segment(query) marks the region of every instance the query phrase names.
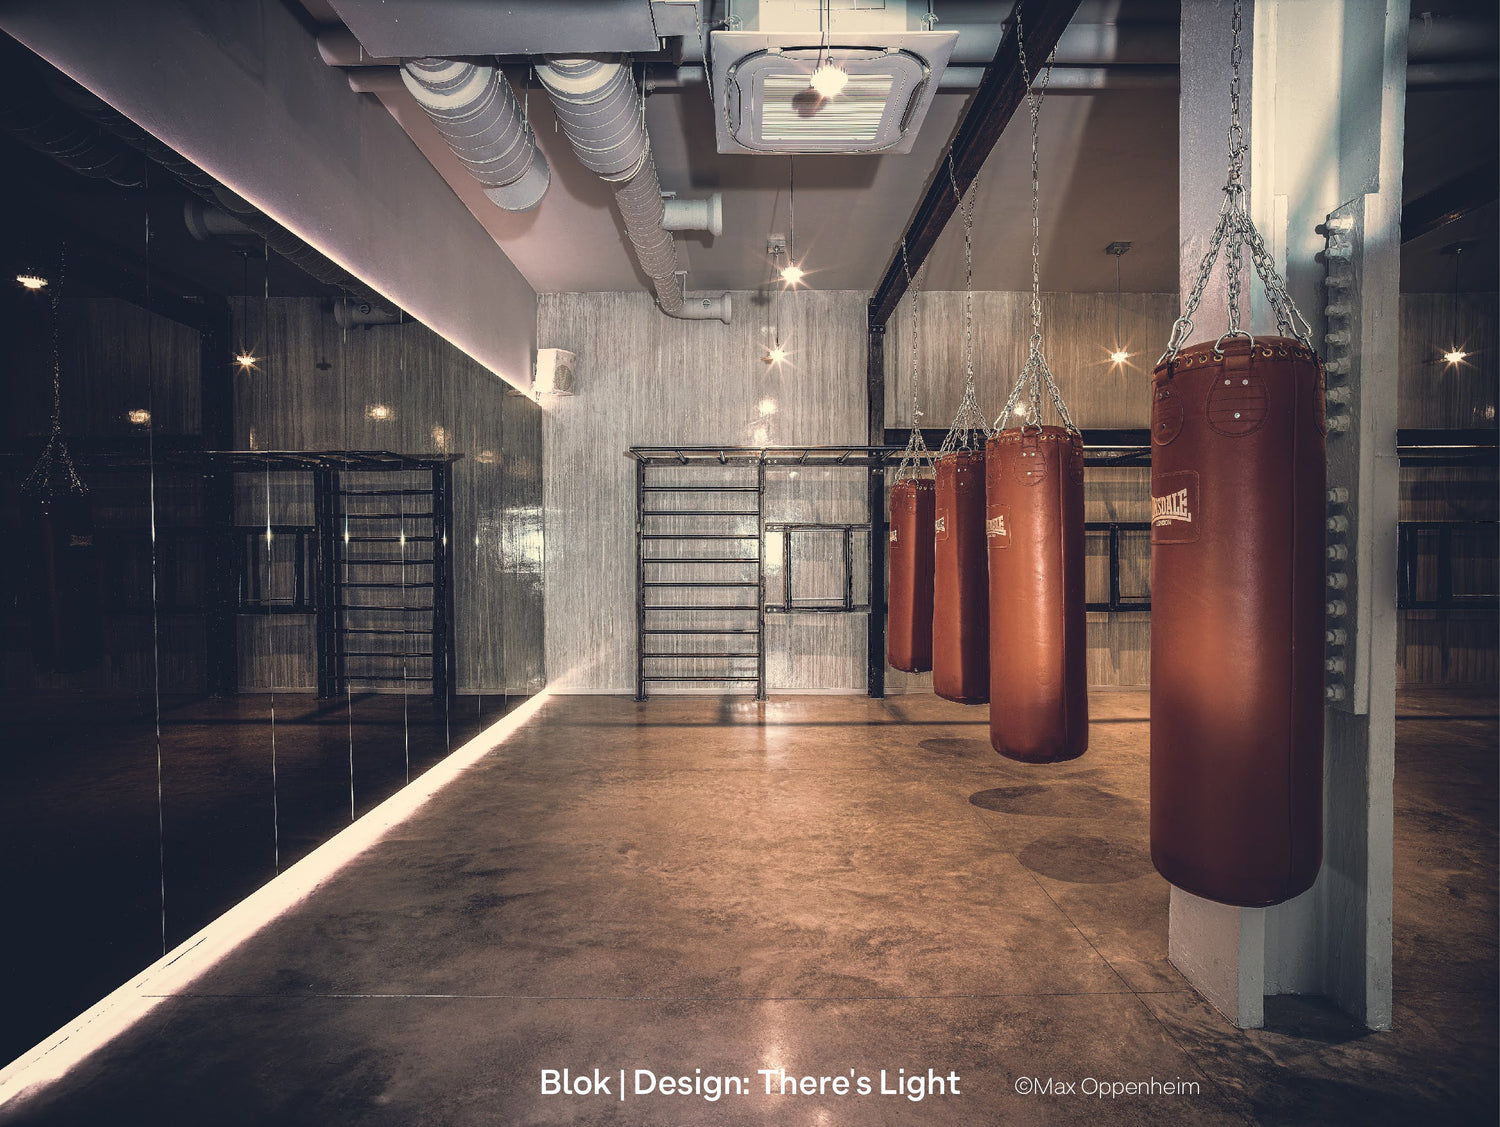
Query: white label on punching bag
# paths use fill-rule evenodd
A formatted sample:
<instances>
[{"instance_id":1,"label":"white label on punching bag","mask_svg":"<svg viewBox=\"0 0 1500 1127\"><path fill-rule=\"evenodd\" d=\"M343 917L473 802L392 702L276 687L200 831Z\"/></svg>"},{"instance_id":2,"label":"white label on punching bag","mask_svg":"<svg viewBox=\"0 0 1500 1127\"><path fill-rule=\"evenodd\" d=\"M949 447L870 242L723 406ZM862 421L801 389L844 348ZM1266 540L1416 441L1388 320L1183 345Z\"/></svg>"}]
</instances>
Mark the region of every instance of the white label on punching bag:
<instances>
[{"instance_id":1,"label":"white label on punching bag","mask_svg":"<svg viewBox=\"0 0 1500 1127\"><path fill-rule=\"evenodd\" d=\"M1199 509L1199 479L1196 471L1178 471L1154 475L1152 483L1152 543L1157 544L1194 542L1198 539Z\"/></svg>"},{"instance_id":2,"label":"white label on punching bag","mask_svg":"<svg viewBox=\"0 0 1500 1127\"><path fill-rule=\"evenodd\" d=\"M1009 506L991 504L987 509L986 530L987 540L992 547L1009 547L1011 539Z\"/></svg>"},{"instance_id":3,"label":"white label on punching bag","mask_svg":"<svg viewBox=\"0 0 1500 1127\"><path fill-rule=\"evenodd\" d=\"M1191 522L1193 518L1189 506L1188 489L1186 487L1164 496L1152 498L1152 524L1166 524L1174 521Z\"/></svg>"},{"instance_id":4,"label":"white label on punching bag","mask_svg":"<svg viewBox=\"0 0 1500 1127\"><path fill-rule=\"evenodd\" d=\"M935 535L937 539L947 539L946 520L946 515L938 515L935 520Z\"/></svg>"},{"instance_id":5,"label":"white label on punching bag","mask_svg":"<svg viewBox=\"0 0 1500 1127\"><path fill-rule=\"evenodd\" d=\"M889 535L889 540L891 544L896 544L898 541L898 531L896 527L891 527Z\"/></svg>"}]
</instances>

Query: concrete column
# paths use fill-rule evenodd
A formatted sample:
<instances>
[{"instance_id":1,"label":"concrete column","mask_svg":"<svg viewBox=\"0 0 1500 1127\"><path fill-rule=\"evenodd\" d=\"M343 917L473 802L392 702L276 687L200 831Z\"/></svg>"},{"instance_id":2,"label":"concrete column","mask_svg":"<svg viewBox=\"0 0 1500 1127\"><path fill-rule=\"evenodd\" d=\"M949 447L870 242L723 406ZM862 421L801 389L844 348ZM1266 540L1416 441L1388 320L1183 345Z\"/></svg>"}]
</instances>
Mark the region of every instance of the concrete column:
<instances>
[{"instance_id":1,"label":"concrete column","mask_svg":"<svg viewBox=\"0 0 1500 1127\"><path fill-rule=\"evenodd\" d=\"M1197 989L1238 1026L1263 1025L1263 996L1284 993L1321 993L1371 1028L1390 1027L1395 647L1395 542L1399 469L1395 451L1401 183L1409 0L1244 0L1241 116L1250 138L1249 182L1253 218L1275 254L1294 298L1322 345L1325 267L1316 257L1325 247L1318 225L1333 211L1351 217L1359 258L1353 292L1349 429L1330 435L1330 476L1350 488L1351 552L1347 698L1329 708L1326 718L1324 867L1313 890L1271 910L1230 908L1172 889L1168 956ZM1183 0L1180 217L1182 292L1191 285L1219 206L1225 175L1232 0ZM1204 296L1196 339L1222 331L1226 296L1218 276ZM1250 302L1253 332L1273 332L1276 327L1257 284Z\"/></svg>"}]
</instances>

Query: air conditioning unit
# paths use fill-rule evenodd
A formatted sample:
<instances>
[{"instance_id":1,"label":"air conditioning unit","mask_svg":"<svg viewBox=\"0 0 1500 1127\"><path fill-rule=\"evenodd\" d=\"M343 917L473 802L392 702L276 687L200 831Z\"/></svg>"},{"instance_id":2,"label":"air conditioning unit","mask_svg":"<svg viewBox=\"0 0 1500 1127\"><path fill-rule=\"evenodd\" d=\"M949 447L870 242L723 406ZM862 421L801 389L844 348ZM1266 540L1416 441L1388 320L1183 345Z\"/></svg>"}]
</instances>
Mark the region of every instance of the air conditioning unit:
<instances>
[{"instance_id":1,"label":"air conditioning unit","mask_svg":"<svg viewBox=\"0 0 1500 1127\"><path fill-rule=\"evenodd\" d=\"M718 152L725 153L905 153L911 149L958 38L957 31L925 31L926 4L908 6L905 0L855 0L824 9L821 32L817 0L761 0L735 7L740 29L712 32L711 47ZM812 76L820 65L832 63L849 77L841 92L825 97L812 88Z\"/></svg>"},{"instance_id":2,"label":"air conditioning unit","mask_svg":"<svg viewBox=\"0 0 1500 1127\"><path fill-rule=\"evenodd\" d=\"M537 396L546 394L571 395L575 393L575 355L570 351L553 348L544 348L537 351L536 371L533 383L533 394Z\"/></svg>"}]
</instances>

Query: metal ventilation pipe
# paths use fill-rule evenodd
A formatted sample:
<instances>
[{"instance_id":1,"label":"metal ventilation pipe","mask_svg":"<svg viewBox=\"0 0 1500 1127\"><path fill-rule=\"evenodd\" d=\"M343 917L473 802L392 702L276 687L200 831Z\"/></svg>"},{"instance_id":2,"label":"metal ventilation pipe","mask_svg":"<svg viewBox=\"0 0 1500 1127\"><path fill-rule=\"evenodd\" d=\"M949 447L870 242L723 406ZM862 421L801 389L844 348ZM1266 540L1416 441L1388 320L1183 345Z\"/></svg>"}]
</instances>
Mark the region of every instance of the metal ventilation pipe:
<instances>
[{"instance_id":1,"label":"metal ventilation pipe","mask_svg":"<svg viewBox=\"0 0 1500 1127\"><path fill-rule=\"evenodd\" d=\"M643 120L641 104L630 68L613 58L546 56L536 70L554 105L559 123L580 162L610 184L639 264L651 280L660 308L671 316L688 319L718 319L729 324L732 311L729 293L686 299L681 287L675 241L664 225L665 207Z\"/></svg>"},{"instance_id":2,"label":"metal ventilation pipe","mask_svg":"<svg viewBox=\"0 0 1500 1127\"><path fill-rule=\"evenodd\" d=\"M496 67L457 60L424 57L405 61L400 69L403 83L438 129L453 152L481 185L490 200L506 210L525 211L541 201L550 183L550 169L543 154L537 148L508 81Z\"/></svg>"}]
</instances>

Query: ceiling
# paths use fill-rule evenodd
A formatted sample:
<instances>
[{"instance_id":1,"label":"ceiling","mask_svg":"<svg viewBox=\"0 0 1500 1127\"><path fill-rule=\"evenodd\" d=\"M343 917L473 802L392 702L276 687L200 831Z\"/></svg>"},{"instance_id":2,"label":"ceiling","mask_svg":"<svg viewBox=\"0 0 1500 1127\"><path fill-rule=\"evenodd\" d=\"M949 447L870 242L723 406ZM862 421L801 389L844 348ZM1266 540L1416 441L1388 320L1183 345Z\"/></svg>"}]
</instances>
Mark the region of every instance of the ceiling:
<instances>
[{"instance_id":1,"label":"ceiling","mask_svg":"<svg viewBox=\"0 0 1500 1127\"><path fill-rule=\"evenodd\" d=\"M1045 100L1040 129L1042 287L1054 291L1097 292L1114 288L1116 261L1104 248L1118 239L1133 244L1120 266L1120 283L1126 291L1169 292L1177 288L1178 91L1161 46L1176 47L1177 0L1084 0L1059 51L1059 61L1087 61L1087 43L1104 42L1104 89L1053 91ZM766 236L790 233L811 285L827 289L873 290L961 120L972 94L965 90L940 90L910 154L869 156L768 156L717 153L709 92L702 84L655 91L646 99L646 120L664 189L689 194L723 191L724 233L680 233L678 243L690 290L746 289L763 284L770 275ZM551 107L521 62L507 70L552 169L552 188L539 206L526 213L508 213L491 204L453 161L440 137L398 82L361 67L355 80L372 87L537 292L645 290L604 184L580 166L553 122ZM1428 0L1414 16L1411 57L1424 63L1489 59L1488 81L1414 85L1409 96L1406 197L1409 201L1493 156L1498 128L1493 72L1496 10L1492 0ZM974 286L983 289L1018 290L1030 287L1030 141L1025 112L1018 113L983 167L974 215ZM1457 239L1495 242L1497 209L1493 203L1405 247L1403 289L1449 289L1453 283L1452 257L1440 251ZM962 225L952 221L928 260L928 289L961 289L964 278ZM935 3L940 29L964 25L973 50L977 28L988 20L992 45L1011 4ZM314 29L340 26L338 14L371 0L300 0ZM1495 289L1494 254L1468 260L1463 289ZM548 10L541 0L506 6L512 14ZM426 9L439 22L442 10L469 11L471 3L451 3Z\"/></svg>"}]
</instances>

